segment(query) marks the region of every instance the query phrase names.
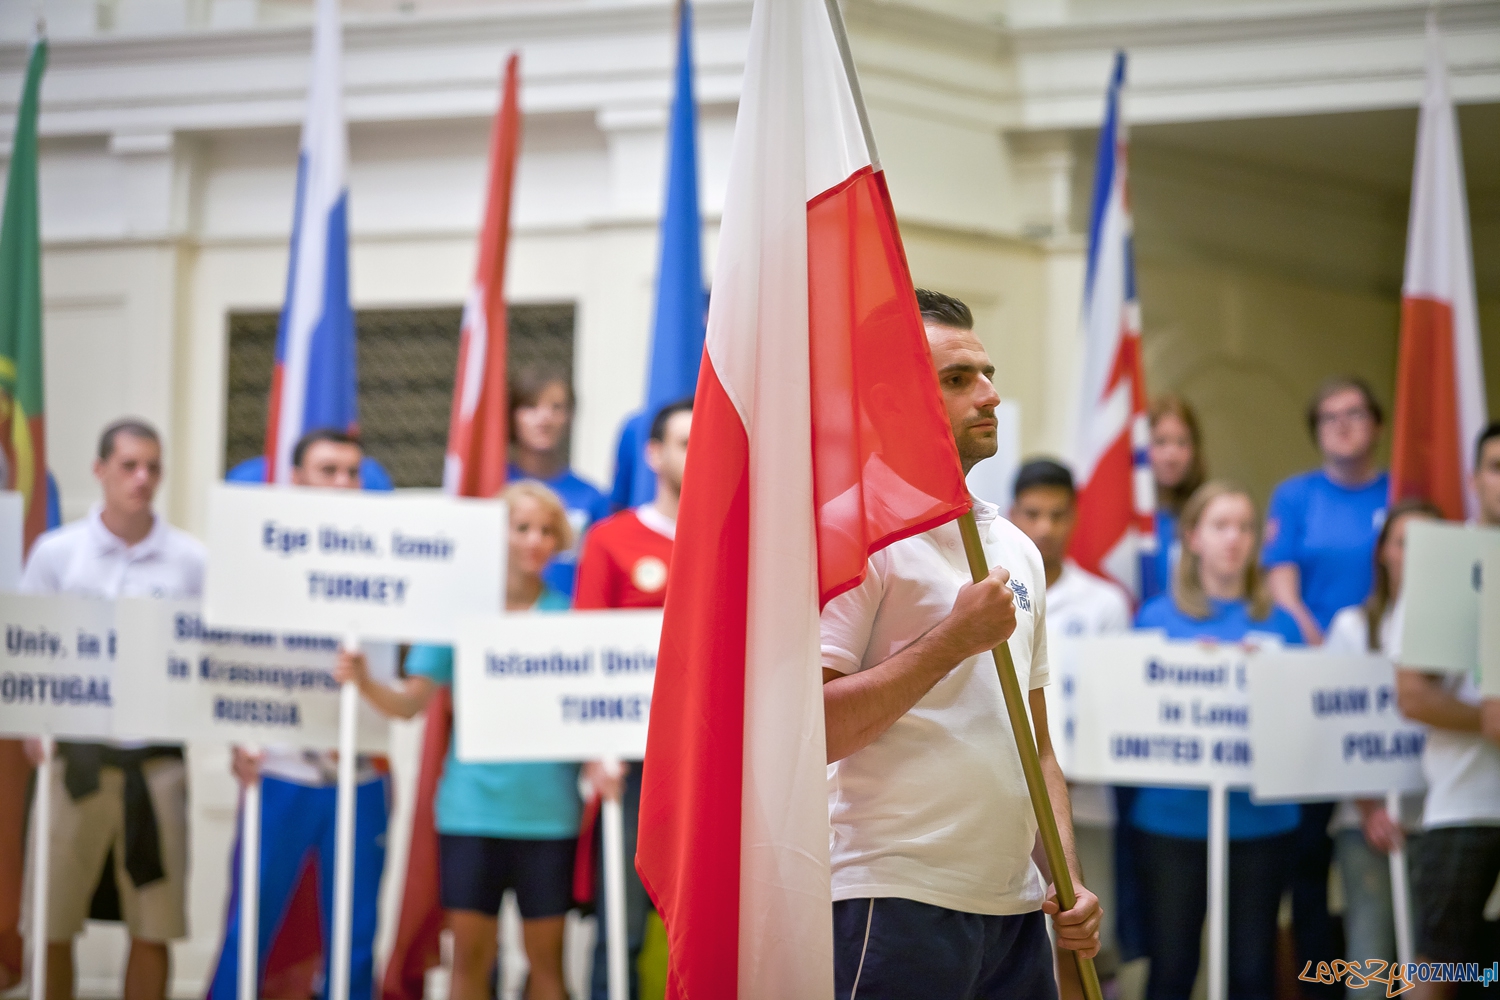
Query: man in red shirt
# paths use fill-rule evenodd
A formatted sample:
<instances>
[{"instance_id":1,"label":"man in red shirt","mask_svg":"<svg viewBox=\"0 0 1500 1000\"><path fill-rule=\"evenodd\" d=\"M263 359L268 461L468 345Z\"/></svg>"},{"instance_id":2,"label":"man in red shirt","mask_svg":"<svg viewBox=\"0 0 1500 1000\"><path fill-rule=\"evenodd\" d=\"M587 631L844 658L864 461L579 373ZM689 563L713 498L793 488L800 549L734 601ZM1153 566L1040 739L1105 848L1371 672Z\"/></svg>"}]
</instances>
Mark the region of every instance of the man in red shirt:
<instances>
[{"instance_id":1,"label":"man in red shirt","mask_svg":"<svg viewBox=\"0 0 1500 1000\"><path fill-rule=\"evenodd\" d=\"M619 512L596 523L586 534L577 570L573 602L574 609L661 608L664 604L692 415L691 398L662 407L653 420L646 450L646 461L657 477L657 495L652 503ZM596 764L588 767L595 786L622 800L625 838L625 906L631 999L640 996L635 967L643 942L648 899L630 860L635 856L641 786L640 762L629 762L623 776L607 780ZM599 925L593 966L591 994L593 1000L608 1000L604 889L601 882L597 908Z\"/></svg>"}]
</instances>

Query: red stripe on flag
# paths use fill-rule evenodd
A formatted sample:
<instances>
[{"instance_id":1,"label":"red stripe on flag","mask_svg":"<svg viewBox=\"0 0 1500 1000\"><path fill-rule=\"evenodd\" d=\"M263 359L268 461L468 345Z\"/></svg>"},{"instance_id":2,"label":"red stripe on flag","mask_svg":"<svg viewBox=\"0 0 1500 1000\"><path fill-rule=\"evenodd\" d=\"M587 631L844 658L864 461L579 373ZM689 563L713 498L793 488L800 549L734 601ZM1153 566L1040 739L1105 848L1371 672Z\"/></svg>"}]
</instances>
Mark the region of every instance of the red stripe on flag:
<instances>
[{"instance_id":1,"label":"red stripe on flag","mask_svg":"<svg viewBox=\"0 0 1500 1000\"><path fill-rule=\"evenodd\" d=\"M883 174L867 166L809 203L807 229L814 488L817 517L820 598L823 604L862 581L870 553L955 518L969 508L968 494L949 421L935 388L937 379Z\"/></svg>"},{"instance_id":2,"label":"red stripe on flag","mask_svg":"<svg viewBox=\"0 0 1500 1000\"><path fill-rule=\"evenodd\" d=\"M1391 501L1419 498L1435 503L1448 519L1463 520L1466 515L1464 448L1460 424L1452 306L1434 299L1408 296L1403 301L1391 470Z\"/></svg>"},{"instance_id":3,"label":"red stripe on flag","mask_svg":"<svg viewBox=\"0 0 1500 1000\"><path fill-rule=\"evenodd\" d=\"M1067 552L1081 568L1097 575L1110 577L1102 562L1117 545L1136 519L1132 487L1133 456L1128 427L1100 457L1087 483L1078 491L1076 527Z\"/></svg>"},{"instance_id":4,"label":"red stripe on flag","mask_svg":"<svg viewBox=\"0 0 1500 1000\"><path fill-rule=\"evenodd\" d=\"M265 452L265 481L269 483L276 481L276 472L279 451L278 442L284 371L282 363L274 363L268 406Z\"/></svg>"},{"instance_id":5,"label":"red stripe on flag","mask_svg":"<svg viewBox=\"0 0 1500 1000\"><path fill-rule=\"evenodd\" d=\"M728 1000L736 996L738 977L742 788L749 551L749 442L741 417L722 388L710 358L705 352L695 401L693 440L685 475L654 687L640 817L636 866L669 931L668 998Z\"/></svg>"}]
</instances>

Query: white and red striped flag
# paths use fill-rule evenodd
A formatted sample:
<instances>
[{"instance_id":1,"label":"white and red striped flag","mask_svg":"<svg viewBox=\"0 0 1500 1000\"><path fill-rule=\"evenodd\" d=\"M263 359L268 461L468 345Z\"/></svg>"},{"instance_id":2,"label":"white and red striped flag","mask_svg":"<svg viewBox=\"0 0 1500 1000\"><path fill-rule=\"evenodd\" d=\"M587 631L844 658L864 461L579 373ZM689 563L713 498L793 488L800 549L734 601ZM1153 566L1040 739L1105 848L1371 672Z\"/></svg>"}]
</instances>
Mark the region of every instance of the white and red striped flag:
<instances>
[{"instance_id":1,"label":"white and red striped flag","mask_svg":"<svg viewBox=\"0 0 1500 1000\"><path fill-rule=\"evenodd\" d=\"M670 998L827 998L833 989L828 803L819 634L820 604L860 581L870 551L959 516L969 503L902 248L848 53L836 0L757 0L736 130L653 698L640 819L637 867L667 926Z\"/></svg>"},{"instance_id":2,"label":"white and red striped flag","mask_svg":"<svg viewBox=\"0 0 1500 1000\"><path fill-rule=\"evenodd\" d=\"M464 307L444 473L444 490L453 495L493 498L505 484L507 443L506 358L507 318L504 287L513 187L520 142L520 120L518 90L518 54L511 54L506 63L502 97L492 130L489 185L475 277Z\"/></svg>"},{"instance_id":3,"label":"white and red striped flag","mask_svg":"<svg viewBox=\"0 0 1500 1000\"><path fill-rule=\"evenodd\" d=\"M1133 251L1133 230L1127 187L1128 140L1122 105L1126 68L1125 52L1116 55L1098 147L1082 317L1083 365L1075 454L1078 491L1077 528L1070 544L1070 556L1087 571L1112 578L1134 596L1142 594L1143 557L1154 552L1154 485L1146 452L1149 434Z\"/></svg>"},{"instance_id":4,"label":"white and red striped flag","mask_svg":"<svg viewBox=\"0 0 1500 1000\"><path fill-rule=\"evenodd\" d=\"M1419 497L1435 503L1449 519L1461 520L1476 514L1476 501L1467 486L1473 469L1473 447L1487 416L1461 147L1455 111L1448 91L1447 72L1435 19L1429 14L1426 83L1420 112L1405 266L1391 476L1392 501Z\"/></svg>"},{"instance_id":5,"label":"white and red striped flag","mask_svg":"<svg viewBox=\"0 0 1500 1000\"><path fill-rule=\"evenodd\" d=\"M476 274L463 311L449 435L444 471L444 489L449 495L495 497L505 485L508 437L506 387L506 307L503 294L513 185L519 148L518 55L512 54L506 63L501 100L493 126L486 210L479 240ZM416 798L404 867L405 875L396 933L380 986L383 1000L422 1000L426 970L440 963L440 936L444 921L439 892L438 844L433 803L448 751L452 724L452 704L449 689L440 686L428 704Z\"/></svg>"}]
</instances>

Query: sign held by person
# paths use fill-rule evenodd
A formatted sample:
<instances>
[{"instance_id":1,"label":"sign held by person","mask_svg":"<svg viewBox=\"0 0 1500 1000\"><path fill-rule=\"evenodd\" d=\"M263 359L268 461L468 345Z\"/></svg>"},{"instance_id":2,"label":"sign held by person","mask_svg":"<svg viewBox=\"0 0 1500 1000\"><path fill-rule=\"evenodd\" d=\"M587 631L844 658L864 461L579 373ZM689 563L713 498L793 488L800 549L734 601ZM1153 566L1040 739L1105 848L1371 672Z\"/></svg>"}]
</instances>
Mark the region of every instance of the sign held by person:
<instances>
[{"instance_id":1,"label":"sign held by person","mask_svg":"<svg viewBox=\"0 0 1500 1000\"><path fill-rule=\"evenodd\" d=\"M1500 530L1417 519L1408 526L1402 601L1398 605L1401 621L1401 647L1395 659L1404 666L1425 670L1459 672L1475 671L1479 663L1480 604L1484 581L1483 562L1487 554L1500 553Z\"/></svg>"},{"instance_id":2,"label":"sign held by person","mask_svg":"<svg viewBox=\"0 0 1500 1000\"><path fill-rule=\"evenodd\" d=\"M1384 796L1388 791L1416 791L1424 786L1420 763L1426 730L1402 718L1397 710L1394 665L1385 657L1340 655L1311 650L1280 650L1256 655L1251 667L1251 741L1255 749L1251 772L1255 799L1321 801L1352 796Z\"/></svg>"},{"instance_id":3,"label":"sign held by person","mask_svg":"<svg viewBox=\"0 0 1500 1000\"><path fill-rule=\"evenodd\" d=\"M364 638L448 643L455 639L460 618L490 613L501 605L506 516L501 502L440 496L379 496L350 491L219 485L210 494L208 539L209 561L204 603L204 619L219 627L306 631L318 634L351 631Z\"/></svg>"},{"instance_id":4,"label":"sign held by person","mask_svg":"<svg viewBox=\"0 0 1500 1000\"><path fill-rule=\"evenodd\" d=\"M1216 782L1242 786L1250 784L1252 758L1247 650L1243 645L1171 641L1151 632L1114 636L1077 638L1073 643L1075 733L1069 775L1070 780L1120 784L1207 786Z\"/></svg>"},{"instance_id":5,"label":"sign held by person","mask_svg":"<svg viewBox=\"0 0 1500 1000\"><path fill-rule=\"evenodd\" d=\"M339 643L335 637L261 630L211 627L205 624L198 602L125 599L116 604L121 682L115 696L115 737L177 742L278 743L313 749L334 749L339 743L339 686L333 678ZM381 753L386 751L389 722L361 701L357 745L362 752ZM395 672L395 648L387 644L373 644L365 650L374 676L388 680Z\"/></svg>"},{"instance_id":6,"label":"sign held by person","mask_svg":"<svg viewBox=\"0 0 1500 1000\"><path fill-rule=\"evenodd\" d=\"M643 759L663 614L659 611L609 611L504 614L466 620L461 629L456 649L455 722L457 756L464 761Z\"/></svg>"},{"instance_id":7,"label":"sign held by person","mask_svg":"<svg viewBox=\"0 0 1500 1000\"><path fill-rule=\"evenodd\" d=\"M0 597L0 621L6 638L0 652L0 736L47 735L66 738L95 739L111 737L115 703L120 690L113 602L71 595L28 595L8 593Z\"/></svg>"}]
</instances>

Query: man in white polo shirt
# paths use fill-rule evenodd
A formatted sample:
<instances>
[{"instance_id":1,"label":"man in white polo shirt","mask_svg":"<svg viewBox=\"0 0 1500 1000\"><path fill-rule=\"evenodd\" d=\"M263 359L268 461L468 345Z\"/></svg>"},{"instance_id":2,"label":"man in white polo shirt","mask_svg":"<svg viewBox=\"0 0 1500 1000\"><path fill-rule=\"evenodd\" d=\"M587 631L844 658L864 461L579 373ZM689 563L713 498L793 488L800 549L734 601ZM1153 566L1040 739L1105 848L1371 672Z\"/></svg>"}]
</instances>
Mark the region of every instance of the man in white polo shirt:
<instances>
[{"instance_id":1,"label":"man in white polo shirt","mask_svg":"<svg viewBox=\"0 0 1500 1000\"><path fill-rule=\"evenodd\" d=\"M1429 726L1422 761L1428 787L1423 810L1423 835L1414 850L1412 859L1417 960L1432 962L1478 962L1485 966L1500 959L1500 936L1494 923L1484 919L1484 908L1500 874L1500 708L1493 699L1481 699L1476 678L1469 674L1434 675L1407 669L1397 669L1397 694L1402 715ZM1500 423L1492 422L1476 441L1473 486L1479 503L1479 525L1500 530ZM1418 982L1411 995L1418 1000L1443 1000L1456 994L1456 983Z\"/></svg>"},{"instance_id":2,"label":"man in white polo shirt","mask_svg":"<svg viewBox=\"0 0 1500 1000\"><path fill-rule=\"evenodd\" d=\"M836 997L940 1000L1058 996L1043 911L1053 914L1059 943L1088 956L1098 952L1100 911L1077 871L1066 785L1050 746L1042 688L1047 682L1044 567L1036 547L991 505L973 501L991 572L982 583L972 584L958 528L952 523L890 545L871 557L861 585L827 603L822 616L822 657L829 774ZM965 471L997 450L993 369L965 304L949 296L918 289L917 295L944 400ZM1028 701L1041 761L1079 900L1062 914L1033 858L1037 827L990 649L1007 639Z\"/></svg>"},{"instance_id":3,"label":"man in white polo shirt","mask_svg":"<svg viewBox=\"0 0 1500 1000\"><path fill-rule=\"evenodd\" d=\"M1066 556L1077 521L1076 488L1070 469L1050 459L1033 459L1022 466L1015 478L1010 519L1039 549L1046 576L1046 624L1053 677L1047 688L1051 728L1070 744L1074 723L1071 667L1059 655L1060 639L1124 632L1131 627L1131 608L1124 592L1117 585L1080 567ZM1076 845L1081 867L1087 872L1104 908L1115 913L1112 896L1114 877L1112 829L1115 825L1115 809L1110 787L1096 784L1069 784ZM1119 958L1110 924L1102 925L1099 975L1107 981L1115 972ZM1057 965L1063 998L1082 996L1074 962L1062 961Z\"/></svg>"},{"instance_id":4,"label":"man in white polo shirt","mask_svg":"<svg viewBox=\"0 0 1500 1000\"><path fill-rule=\"evenodd\" d=\"M169 941L186 937L185 900L187 861L187 780L181 746L59 743L51 802L47 990L49 1000L67 1000L74 995L73 941L90 915L124 920L131 938L123 989L124 1000L163 1000L170 973ZM158 432L141 420L125 419L110 424L101 434L94 469L104 497L86 517L45 534L34 544L20 587L31 593L71 593L113 599L123 597L191 598L201 595L206 556L201 544L154 513L152 505L163 471Z\"/></svg>"}]
</instances>

